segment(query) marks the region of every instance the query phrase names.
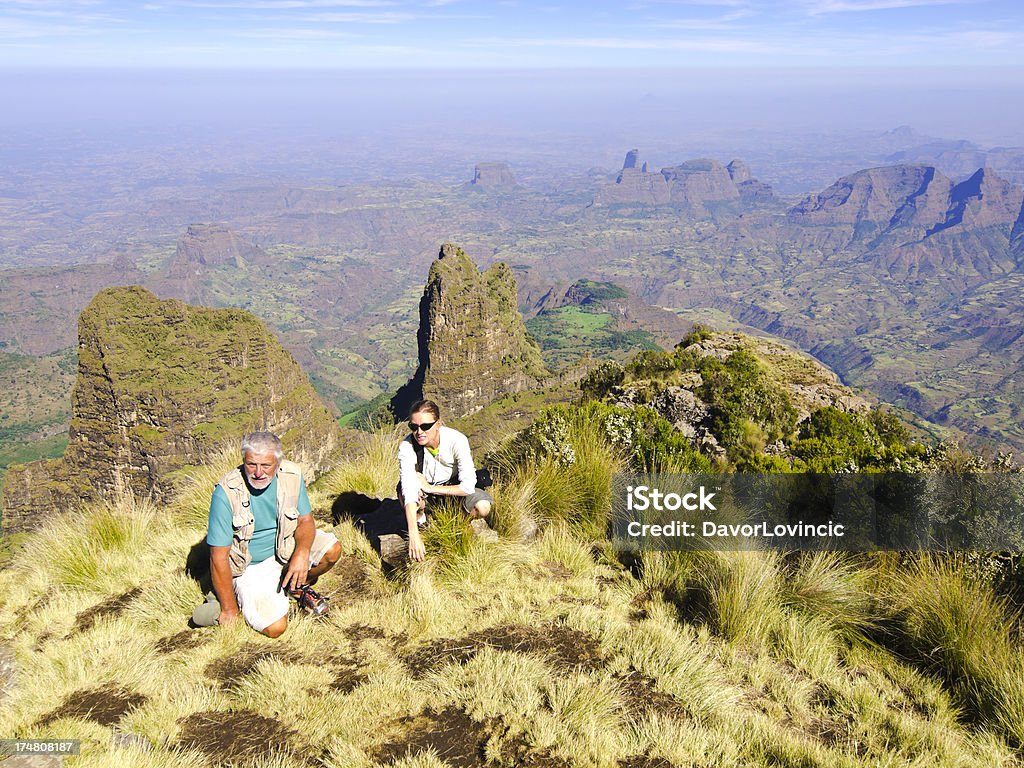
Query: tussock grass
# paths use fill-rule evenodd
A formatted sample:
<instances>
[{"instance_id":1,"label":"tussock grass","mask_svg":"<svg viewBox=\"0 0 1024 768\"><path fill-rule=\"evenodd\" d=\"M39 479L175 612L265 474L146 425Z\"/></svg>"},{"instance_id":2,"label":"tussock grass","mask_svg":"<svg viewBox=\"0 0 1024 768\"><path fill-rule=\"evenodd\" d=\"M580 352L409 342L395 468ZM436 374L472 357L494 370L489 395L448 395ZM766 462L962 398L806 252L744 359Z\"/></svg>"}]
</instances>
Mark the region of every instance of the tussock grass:
<instances>
[{"instance_id":1,"label":"tussock grass","mask_svg":"<svg viewBox=\"0 0 1024 768\"><path fill-rule=\"evenodd\" d=\"M497 491L497 524L499 532L513 535L524 528L524 519L543 526L559 522L567 524L574 533L586 540L599 540L606 536L611 510L613 476L627 467L626 457L607 440L596 414L586 410L576 410L559 423L565 432L557 434L557 452L523 452L520 445L510 445L490 456L500 479Z\"/></svg>"},{"instance_id":2,"label":"tussock grass","mask_svg":"<svg viewBox=\"0 0 1024 768\"><path fill-rule=\"evenodd\" d=\"M336 467L319 478L310 489L310 499L314 510L325 508L330 499L344 492L355 492L379 499L394 497L398 474L397 452L399 443L407 432L399 426L383 424L366 434L363 444L355 457Z\"/></svg>"},{"instance_id":3,"label":"tussock grass","mask_svg":"<svg viewBox=\"0 0 1024 768\"><path fill-rule=\"evenodd\" d=\"M113 765L123 768L208 768L210 758L196 749L184 749L171 752L155 752L136 747L115 747L106 752L94 752L86 750L70 764L78 768L108 768Z\"/></svg>"},{"instance_id":4,"label":"tussock grass","mask_svg":"<svg viewBox=\"0 0 1024 768\"><path fill-rule=\"evenodd\" d=\"M182 570L190 548L202 534L212 481L197 482L192 528L179 498L170 517L135 499L91 507L74 517L52 521L0 574L0 637L15 651L19 680L0 710L0 732L23 737L83 738L85 753L71 765L205 766L211 758L171 748L190 714L252 710L298 733L296 755L266 755L250 764L273 768L317 761L326 766L377 768L372 755L409 729L409 719L450 709L465 713L488 732L485 753L503 765L545 758L580 766L657 765L660 758L678 766L1001 766L1017 768L1024 677L1015 646L1016 616L987 590L951 566L922 561L907 571L889 559L882 570L829 554L785 558L769 553L641 553L635 577L607 555L594 554L596 512L582 526L571 521L605 485L565 484L565 467L547 476L540 460L503 479L495 512L511 498L535 499L558 488L573 488L573 505L533 508L545 528L534 542L484 542L469 536L460 511L434 523L426 560L386 576L365 539L346 522L335 528L346 557L354 555L367 576L325 577L324 585L338 591L326 621L294 616L282 640L266 640L243 625L187 632L184 623L200 596L198 586ZM116 727L150 740L150 751L110 747L110 728L75 716L39 724L68 695L107 684L146 697ZM550 637L553 628L589 650L583 662L531 638ZM384 764L424 768L445 763L429 749ZM411 668L433 647L467 648L424 669ZM265 651L283 652L254 661L227 684L221 676L236 660ZM393 437L377 443L387 458L387 492L393 481ZM912 664L882 645L880 627L895 631L893 644ZM86 530L91 538L84 555L62 541L81 541ZM50 556L56 552L87 561L69 567ZM498 648L481 637L526 638Z\"/></svg>"},{"instance_id":5,"label":"tussock grass","mask_svg":"<svg viewBox=\"0 0 1024 768\"><path fill-rule=\"evenodd\" d=\"M600 765L608 755L620 753L624 737L622 730L622 715L614 689L593 685L589 678L582 675L549 678L544 684L543 693L546 706L537 712L529 722L526 734L531 742L542 748L571 759L580 765Z\"/></svg>"},{"instance_id":6,"label":"tussock grass","mask_svg":"<svg viewBox=\"0 0 1024 768\"><path fill-rule=\"evenodd\" d=\"M447 666L423 680L424 689L433 691L438 701L450 702L464 708L474 719L483 720L501 717L512 732L525 733L529 716L544 706L544 686L552 673L544 661L532 655L514 654L485 647L464 666Z\"/></svg>"},{"instance_id":7,"label":"tussock grass","mask_svg":"<svg viewBox=\"0 0 1024 768\"><path fill-rule=\"evenodd\" d=\"M543 527L558 521L568 522L585 503L584 489L577 473L567 471L554 458L546 457L533 464L517 466L502 474L502 479L495 495L495 528L503 535L516 535L531 523Z\"/></svg>"},{"instance_id":8,"label":"tussock grass","mask_svg":"<svg viewBox=\"0 0 1024 768\"><path fill-rule=\"evenodd\" d=\"M768 637L771 629L782 620L784 613L782 598L782 557L776 552L739 551L735 552L701 552L687 553L689 583L691 594L686 608L708 623L719 634L736 642L757 643Z\"/></svg>"},{"instance_id":9,"label":"tussock grass","mask_svg":"<svg viewBox=\"0 0 1024 768\"><path fill-rule=\"evenodd\" d=\"M677 629L663 620L647 620L634 627L626 628L615 644L619 652L634 669L658 682L659 689L678 698L692 718L707 722L737 703L740 692L723 678L720 668L699 644L692 628L685 627Z\"/></svg>"},{"instance_id":10,"label":"tussock grass","mask_svg":"<svg viewBox=\"0 0 1024 768\"><path fill-rule=\"evenodd\" d=\"M1021 617L1006 601L996 596L990 586L966 575L945 560L922 557L892 579L886 596L903 644L925 668L938 673L960 700L981 722L997 727L1017 746L1024 745L1024 657L1015 638Z\"/></svg>"},{"instance_id":11,"label":"tussock grass","mask_svg":"<svg viewBox=\"0 0 1024 768\"><path fill-rule=\"evenodd\" d=\"M722 768L737 768L750 764L743 761L738 743L721 737L720 733L694 722L655 714L633 724L628 732L624 751L631 755L646 755L667 760L674 765L693 766L714 766Z\"/></svg>"},{"instance_id":12,"label":"tussock grass","mask_svg":"<svg viewBox=\"0 0 1024 768\"><path fill-rule=\"evenodd\" d=\"M128 568L132 581L138 580L142 572L151 570L151 537L165 525L158 523L156 507L150 502L124 496L119 499L92 505L75 514L64 514L49 520L39 532L28 539L24 547L13 559L12 568L36 588L48 585L67 587L96 592L113 592L125 582L124 570Z\"/></svg>"},{"instance_id":13,"label":"tussock grass","mask_svg":"<svg viewBox=\"0 0 1024 768\"><path fill-rule=\"evenodd\" d=\"M208 521L211 497L217 483L230 471L241 464L240 443L224 443L211 451L206 462L198 466L193 466L177 471L175 478L175 500L172 506L177 520L180 524L205 532Z\"/></svg>"},{"instance_id":14,"label":"tussock grass","mask_svg":"<svg viewBox=\"0 0 1024 768\"><path fill-rule=\"evenodd\" d=\"M795 567L782 583L781 599L788 607L826 623L833 631L850 640L863 636L866 630L872 627L878 611L873 572L862 564L856 564L849 556L834 552L800 553Z\"/></svg>"},{"instance_id":15,"label":"tussock grass","mask_svg":"<svg viewBox=\"0 0 1024 768\"><path fill-rule=\"evenodd\" d=\"M593 574L597 569L589 548L569 531L568 527L563 524L550 527L544 533L538 543L537 551L543 563L559 565L566 569L574 576L587 576Z\"/></svg>"}]
</instances>

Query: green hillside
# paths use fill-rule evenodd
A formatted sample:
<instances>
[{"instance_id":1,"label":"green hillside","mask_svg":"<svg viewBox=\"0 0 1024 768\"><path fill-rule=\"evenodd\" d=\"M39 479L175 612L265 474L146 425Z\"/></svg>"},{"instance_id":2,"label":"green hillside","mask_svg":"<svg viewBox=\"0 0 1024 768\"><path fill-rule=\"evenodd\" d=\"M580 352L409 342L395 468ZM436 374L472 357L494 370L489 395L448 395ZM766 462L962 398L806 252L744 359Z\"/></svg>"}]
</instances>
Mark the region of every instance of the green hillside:
<instances>
[{"instance_id":1,"label":"green hillside","mask_svg":"<svg viewBox=\"0 0 1024 768\"><path fill-rule=\"evenodd\" d=\"M0 461L0 482L9 465L60 456L67 442L66 426L70 416L70 394L75 375L76 363L74 351L68 349L43 357L36 357L0 351Z\"/></svg>"},{"instance_id":2,"label":"green hillside","mask_svg":"<svg viewBox=\"0 0 1024 768\"><path fill-rule=\"evenodd\" d=\"M440 513L426 533L427 561L388 571L350 522L331 520L332 501L346 491L381 497L392 492L397 429L368 434L355 457L321 478L310 490L319 524L338 533L344 558L319 584L332 599L331 617L319 622L297 615L283 638L272 642L241 625L190 631L185 622L203 593L197 580L210 486L236 459L230 454L184 481L168 508L130 497L51 520L0 571L0 645L13 653L18 671L0 710L0 732L22 738L80 738L83 755L67 759L68 766L199 766L216 765L435 768L443 766L757 767L860 766L1020 766L1024 732L1024 656L1019 646L1020 618L1007 596L1014 564L977 556L917 557L758 552L625 555L614 551L606 538L613 474L623 470L704 468L751 460L749 428L730 443L727 393L755 407L749 420L766 434L777 428L788 445L863 428L835 414L856 412L821 403L820 371L779 354L771 366L770 346L699 333L686 348L640 357L624 369L590 377L588 401L554 407L494 454L497 542L475 538L457 513ZM646 404L600 402L600 390L649 392L686 382L712 402L726 456L675 438L664 417ZM950 447L920 447L889 430L871 455L880 462L898 448L934 465L967 460ZM737 362L706 363L733 343L750 344ZM819 414L815 434L805 435L780 400L796 414ZM782 372L800 380L796 388L777 387ZM850 440L846 448L867 460L864 443ZM540 533L527 542L520 535L535 525ZM707 374L696 387L691 364ZM977 469L998 468L975 459Z\"/></svg>"}]
</instances>

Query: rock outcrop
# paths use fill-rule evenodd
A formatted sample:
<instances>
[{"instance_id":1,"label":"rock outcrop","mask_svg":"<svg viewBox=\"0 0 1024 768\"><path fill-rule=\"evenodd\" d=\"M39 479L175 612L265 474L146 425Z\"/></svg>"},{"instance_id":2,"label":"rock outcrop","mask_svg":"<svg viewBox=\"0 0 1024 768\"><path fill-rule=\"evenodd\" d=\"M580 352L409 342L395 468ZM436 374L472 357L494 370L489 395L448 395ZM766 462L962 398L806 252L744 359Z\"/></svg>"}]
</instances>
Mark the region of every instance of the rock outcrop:
<instances>
[{"instance_id":1,"label":"rock outcrop","mask_svg":"<svg viewBox=\"0 0 1024 768\"><path fill-rule=\"evenodd\" d=\"M733 160L727 167L712 159L690 160L676 166L664 168L659 173L648 173L646 162L641 164L639 150L633 149L628 152L621 170L614 183L601 187L592 203L597 206L616 204L662 205L671 204L686 206L697 211L702 211L706 203L770 200L773 196L770 186L752 178L749 169L742 160Z\"/></svg>"},{"instance_id":2,"label":"rock outcrop","mask_svg":"<svg viewBox=\"0 0 1024 768\"><path fill-rule=\"evenodd\" d=\"M739 199L739 192L728 171L720 162L712 159L700 159L687 161L677 166L666 168L661 171L669 185L671 202L698 208L709 202L727 201Z\"/></svg>"},{"instance_id":3,"label":"rock outcrop","mask_svg":"<svg viewBox=\"0 0 1024 768\"><path fill-rule=\"evenodd\" d=\"M511 269L503 263L496 263L482 274L464 251L452 244L445 244L430 268L428 279L420 304L420 322L417 339L419 363L413 378L392 398L392 409L399 418L403 418L412 402L423 397L437 400L445 415L457 418L471 414L503 395L534 387L546 373L538 347L528 335L518 310L516 281Z\"/></svg>"},{"instance_id":4,"label":"rock outcrop","mask_svg":"<svg viewBox=\"0 0 1024 768\"><path fill-rule=\"evenodd\" d=\"M1018 267L1024 267L1024 203L1020 210L1011 231L1010 248L1011 255L1015 260Z\"/></svg>"},{"instance_id":5,"label":"rock outcrop","mask_svg":"<svg viewBox=\"0 0 1024 768\"><path fill-rule=\"evenodd\" d=\"M869 402L842 384L834 372L814 358L787 348L773 341L737 333L717 332L689 345L686 350L698 358L711 357L723 361L739 350L750 352L763 364L774 387L786 394L795 410L798 421L802 421L821 408L832 407L845 412L866 413L872 407ZM613 388L608 399L623 407L647 406L667 419L679 432L711 454L722 453L718 439L712 432L712 408L699 397L704 380L699 372L691 371L678 376L676 382L668 384L661 380L641 380Z\"/></svg>"},{"instance_id":6,"label":"rock outcrop","mask_svg":"<svg viewBox=\"0 0 1024 768\"><path fill-rule=\"evenodd\" d=\"M338 427L332 414L317 396L301 368L259 319L242 310L193 307L174 300L161 301L140 286L102 290L84 310L79 319L78 373L72 396L72 416L69 443L62 459L11 468L5 480L3 500L4 530L26 529L48 512L127 491L161 498L170 491L176 470L203 462L208 453L254 429L270 429L282 437L288 457L304 465L311 475L322 469L338 441Z\"/></svg>"},{"instance_id":7,"label":"rock outcrop","mask_svg":"<svg viewBox=\"0 0 1024 768\"><path fill-rule=\"evenodd\" d=\"M479 187L511 187L516 185L516 180L507 163L501 162L486 162L475 165L474 176L471 185Z\"/></svg>"},{"instance_id":8,"label":"rock outcrop","mask_svg":"<svg viewBox=\"0 0 1024 768\"><path fill-rule=\"evenodd\" d=\"M246 241L222 224L192 224L178 241L175 255L168 266L168 276L172 278L190 278L204 273L206 267L229 266L244 267L247 262L261 260L263 253L259 247Z\"/></svg>"},{"instance_id":9,"label":"rock outcrop","mask_svg":"<svg viewBox=\"0 0 1024 768\"><path fill-rule=\"evenodd\" d=\"M750 170L744 161L735 159L725 166L730 178L736 186L741 200L748 202L766 202L774 199L774 193L771 186L752 177Z\"/></svg>"}]
</instances>

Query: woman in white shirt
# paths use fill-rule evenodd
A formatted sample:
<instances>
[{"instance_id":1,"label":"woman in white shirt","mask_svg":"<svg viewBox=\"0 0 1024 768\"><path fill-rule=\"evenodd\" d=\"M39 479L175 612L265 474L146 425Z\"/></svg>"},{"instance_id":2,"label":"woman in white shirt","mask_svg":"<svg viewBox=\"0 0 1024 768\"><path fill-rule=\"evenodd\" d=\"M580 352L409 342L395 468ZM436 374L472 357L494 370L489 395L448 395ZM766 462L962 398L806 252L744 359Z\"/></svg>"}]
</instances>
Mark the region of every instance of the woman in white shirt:
<instances>
[{"instance_id":1,"label":"woman in white shirt","mask_svg":"<svg viewBox=\"0 0 1024 768\"><path fill-rule=\"evenodd\" d=\"M398 453L400 478L399 487L399 500L404 507L409 534L409 555L412 560L423 561L425 552L418 528L425 520L425 511L432 500L448 496L461 497L464 509L471 518L485 518L491 510L493 498L488 492L477 487L477 474L466 435L444 425L441 419L439 406L431 400L420 400L413 404L409 414L408 423L411 434L400 442Z\"/></svg>"}]
</instances>

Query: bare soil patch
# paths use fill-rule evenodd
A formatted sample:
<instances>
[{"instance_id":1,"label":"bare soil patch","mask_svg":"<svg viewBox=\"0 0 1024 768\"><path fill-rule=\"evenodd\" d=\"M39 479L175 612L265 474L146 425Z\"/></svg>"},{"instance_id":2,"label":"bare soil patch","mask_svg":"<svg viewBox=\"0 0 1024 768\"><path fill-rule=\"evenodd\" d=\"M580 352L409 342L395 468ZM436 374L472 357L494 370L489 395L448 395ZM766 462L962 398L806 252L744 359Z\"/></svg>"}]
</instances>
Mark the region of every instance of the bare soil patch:
<instances>
[{"instance_id":1,"label":"bare soil patch","mask_svg":"<svg viewBox=\"0 0 1024 768\"><path fill-rule=\"evenodd\" d=\"M91 720L105 726L115 725L126 713L147 702L147 697L139 693L111 686L77 691L67 696L59 706L36 722L36 726L44 726L60 718L75 718Z\"/></svg>"},{"instance_id":2,"label":"bare soil patch","mask_svg":"<svg viewBox=\"0 0 1024 768\"><path fill-rule=\"evenodd\" d=\"M246 677L253 673L260 662L267 659L274 659L285 663L316 662L302 654L288 648L269 648L265 646L247 645L234 654L210 662L203 671L207 676L220 683L222 689L227 690L232 688Z\"/></svg>"},{"instance_id":3,"label":"bare soil patch","mask_svg":"<svg viewBox=\"0 0 1024 768\"><path fill-rule=\"evenodd\" d=\"M380 763L389 763L408 755L414 755L432 748L436 751L440 758L453 768L484 768L487 764L484 759L485 748L493 727L473 720L464 710L449 708L439 712L430 710L418 716L403 718L396 723L408 732L398 739L382 744L370 757Z\"/></svg>"},{"instance_id":4,"label":"bare soil patch","mask_svg":"<svg viewBox=\"0 0 1024 768\"><path fill-rule=\"evenodd\" d=\"M99 618L118 615L124 612L129 605L143 592L140 586L121 594L110 598L77 615L73 628L73 632L83 632L92 627Z\"/></svg>"},{"instance_id":5,"label":"bare soil patch","mask_svg":"<svg viewBox=\"0 0 1024 768\"><path fill-rule=\"evenodd\" d=\"M176 746L181 749L197 749L215 760L213 766L253 760L277 753L295 751L297 733L280 722L251 711L222 712L217 711L195 713L178 721L181 727Z\"/></svg>"},{"instance_id":6,"label":"bare soil patch","mask_svg":"<svg viewBox=\"0 0 1024 768\"><path fill-rule=\"evenodd\" d=\"M380 746L369 757L381 764L392 762L408 755L412 756L432 748L445 763L453 768L487 768L498 765L506 766L511 765L527 768L572 768L572 764L543 750L537 750L520 735L510 737L498 721L479 722L472 719L465 711L450 707L440 711L431 710L414 717L404 717L394 723L403 734ZM488 761L485 754L491 739L498 739L498 743L490 746L499 748L498 762Z\"/></svg>"},{"instance_id":7,"label":"bare soil patch","mask_svg":"<svg viewBox=\"0 0 1024 768\"><path fill-rule=\"evenodd\" d=\"M364 624L356 624L345 627L343 631L350 641L357 642L364 640L383 640L388 638L388 634L379 628Z\"/></svg>"},{"instance_id":8,"label":"bare soil patch","mask_svg":"<svg viewBox=\"0 0 1024 768\"><path fill-rule=\"evenodd\" d=\"M598 640L590 634L550 622L536 627L524 625L503 625L472 633L461 638L446 638L429 643L405 655L403 659L414 678L420 679L430 672L447 664L464 664L486 647L509 652L534 653L543 656L550 664L563 671L579 670L594 671L605 664Z\"/></svg>"},{"instance_id":9,"label":"bare soil patch","mask_svg":"<svg viewBox=\"0 0 1024 768\"><path fill-rule=\"evenodd\" d=\"M186 629L178 633L160 638L155 645L157 652L163 654L169 654L181 650L187 650L196 648L206 643L211 636L198 631Z\"/></svg>"},{"instance_id":10,"label":"bare soil patch","mask_svg":"<svg viewBox=\"0 0 1024 768\"><path fill-rule=\"evenodd\" d=\"M545 750L534 750L523 738L519 737L514 739L504 741L500 752L502 765L511 765L532 768L573 768L573 764L565 759L555 756Z\"/></svg>"},{"instance_id":11,"label":"bare soil patch","mask_svg":"<svg viewBox=\"0 0 1024 768\"><path fill-rule=\"evenodd\" d=\"M334 567L319 580L316 589L326 594L333 600L344 598L362 597L366 595L366 583L367 579L365 567L361 560L354 555L347 555L341 557Z\"/></svg>"},{"instance_id":12,"label":"bare soil patch","mask_svg":"<svg viewBox=\"0 0 1024 768\"><path fill-rule=\"evenodd\" d=\"M329 685L329 687L342 693L349 693L359 686L368 681L368 676L361 672L359 663L355 661L349 661L341 664L337 669L334 680Z\"/></svg>"},{"instance_id":13,"label":"bare soil patch","mask_svg":"<svg viewBox=\"0 0 1024 768\"><path fill-rule=\"evenodd\" d=\"M626 709L631 716L640 718L649 713L654 713L672 716L687 716L687 712L683 704L670 694L657 690L655 680L633 669L624 674L619 674L615 676L618 687L625 699Z\"/></svg>"},{"instance_id":14,"label":"bare soil patch","mask_svg":"<svg viewBox=\"0 0 1024 768\"><path fill-rule=\"evenodd\" d=\"M545 560L541 564L549 573L552 578L561 581L566 581L572 579L573 572L565 566L559 563L549 560Z\"/></svg>"},{"instance_id":15,"label":"bare soil patch","mask_svg":"<svg viewBox=\"0 0 1024 768\"><path fill-rule=\"evenodd\" d=\"M646 755L634 755L618 761L619 768L674 768L673 764L664 758L660 757L653 757Z\"/></svg>"}]
</instances>

